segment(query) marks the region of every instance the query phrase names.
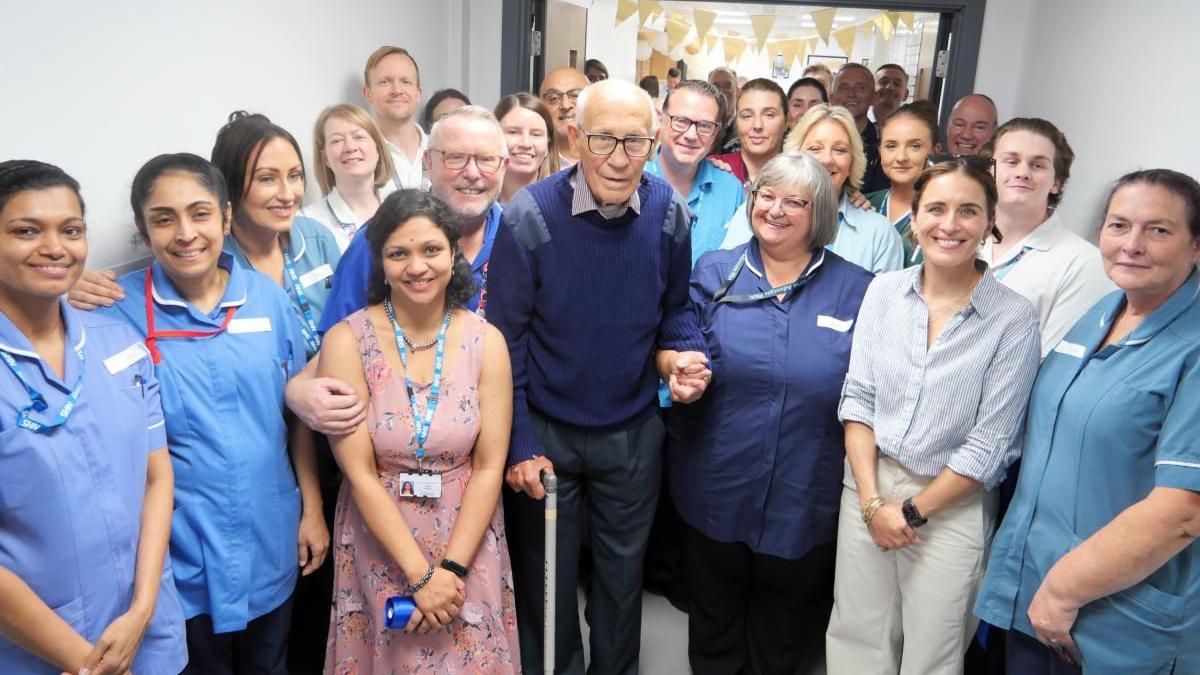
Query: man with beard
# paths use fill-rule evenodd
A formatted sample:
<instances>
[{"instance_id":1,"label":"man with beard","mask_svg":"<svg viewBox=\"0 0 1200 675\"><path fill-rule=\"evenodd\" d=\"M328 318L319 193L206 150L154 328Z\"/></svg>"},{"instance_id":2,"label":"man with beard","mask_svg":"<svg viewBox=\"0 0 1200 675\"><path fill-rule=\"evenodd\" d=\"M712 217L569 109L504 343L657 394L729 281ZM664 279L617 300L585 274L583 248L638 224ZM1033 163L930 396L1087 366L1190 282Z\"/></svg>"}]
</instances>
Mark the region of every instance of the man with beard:
<instances>
[{"instance_id":1,"label":"man with beard","mask_svg":"<svg viewBox=\"0 0 1200 675\"><path fill-rule=\"evenodd\" d=\"M549 109L554 127L555 146L559 154L560 166L565 168L577 162L579 157L575 148L572 147L568 137L568 128L575 124L575 107L581 91L590 84L583 72L574 68L564 67L550 72L542 82L539 92L539 96Z\"/></svg>"},{"instance_id":2,"label":"man with beard","mask_svg":"<svg viewBox=\"0 0 1200 675\"><path fill-rule=\"evenodd\" d=\"M427 147L428 138L417 122L421 94L419 70L415 60L407 50L393 46L382 46L371 54L364 69L363 96L373 111L373 117L382 135L395 167L396 174L393 180L396 188L408 188L427 189L429 184L423 169L422 158Z\"/></svg>"}]
</instances>

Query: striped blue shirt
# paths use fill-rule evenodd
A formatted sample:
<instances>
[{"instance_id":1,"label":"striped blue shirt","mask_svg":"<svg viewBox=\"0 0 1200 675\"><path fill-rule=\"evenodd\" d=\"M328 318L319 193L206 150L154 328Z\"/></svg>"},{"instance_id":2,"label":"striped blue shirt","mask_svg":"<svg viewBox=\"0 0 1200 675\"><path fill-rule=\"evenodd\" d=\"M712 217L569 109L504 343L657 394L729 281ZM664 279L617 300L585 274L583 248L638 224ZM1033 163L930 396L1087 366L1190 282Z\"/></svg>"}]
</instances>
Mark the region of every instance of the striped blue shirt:
<instances>
[{"instance_id":1,"label":"striped blue shirt","mask_svg":"<svg viewBox=\"0 0 1200 675\"><path fill-rule=\"evenodd\" d=\"M929 308L920 294L923 265L877 276L868 289L859 314L848 371L839 406L840 420L859 422L873 428L878 449L916 475L934 477L947 467L959 474L980 481L990 490L1001 482L1009 465L1019 456L1026 405L1041 357L1038 317L1029 301L996 281L981 260L975 263L984 273L963 309L948 319L937 341L928 349Z\"/></svg>"}]
</instances>

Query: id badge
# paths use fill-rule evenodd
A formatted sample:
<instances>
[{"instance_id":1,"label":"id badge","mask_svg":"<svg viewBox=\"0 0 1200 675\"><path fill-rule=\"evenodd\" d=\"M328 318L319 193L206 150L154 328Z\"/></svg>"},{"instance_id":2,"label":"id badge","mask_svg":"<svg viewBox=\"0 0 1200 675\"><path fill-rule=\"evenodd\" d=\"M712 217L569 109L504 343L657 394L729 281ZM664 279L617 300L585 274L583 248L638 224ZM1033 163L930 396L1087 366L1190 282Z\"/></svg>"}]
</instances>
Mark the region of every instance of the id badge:
<instances>
[{"instance_id":1,"label":"id badge","mask_svg":"<svg viewBox=\"0 0 1200 675\"><path fill-rule=\"evenodd\" d=\"M404 473L399 475L401 487L400 492L400 498L429 498L436 499L441 497L441 479L439 474L427 473Z\"/></svg>"}]
</instances>

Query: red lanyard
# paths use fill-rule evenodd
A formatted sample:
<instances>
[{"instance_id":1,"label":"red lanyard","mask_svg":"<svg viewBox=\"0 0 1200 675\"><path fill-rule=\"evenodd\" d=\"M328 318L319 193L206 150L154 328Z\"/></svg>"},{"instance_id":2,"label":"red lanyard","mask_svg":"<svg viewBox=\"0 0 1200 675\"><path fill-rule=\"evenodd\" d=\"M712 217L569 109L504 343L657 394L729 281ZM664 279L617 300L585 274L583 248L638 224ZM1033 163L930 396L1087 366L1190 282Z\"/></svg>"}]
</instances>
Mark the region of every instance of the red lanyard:
<instances>
[{"instance_id":1,"label":"red lanyard","mask_svg":"<svg viewBox=\"0 0 1200 675\"><path fill-rule=\"evenodd\" d=\"M225 332L238 307L230 307L221 326L217 330L207 331L174 330L166 331L156 331L155 326L152 291L152 266L146 269L145 290L145 307L147 326L147 336L145 340L145 344L152 358L154 364L161 364L162 357L154 342L158 339L207 337Z\"/></svg>"}]
</instances>

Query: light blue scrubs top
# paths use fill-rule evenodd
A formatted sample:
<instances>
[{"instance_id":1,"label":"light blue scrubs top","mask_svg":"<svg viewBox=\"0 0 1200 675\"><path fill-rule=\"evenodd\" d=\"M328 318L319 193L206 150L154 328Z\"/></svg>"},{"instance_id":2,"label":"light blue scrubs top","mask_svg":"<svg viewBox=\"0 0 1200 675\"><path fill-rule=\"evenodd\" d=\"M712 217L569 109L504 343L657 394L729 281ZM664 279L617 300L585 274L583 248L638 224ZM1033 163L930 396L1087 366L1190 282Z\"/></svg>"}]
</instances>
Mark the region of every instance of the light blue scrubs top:
<instances>
[{"instance_id":1,"label":"light blue scrubs top","mask_svg":"<svg viewBox=\"0 0 1200 675\"><path fill-rule=\"evenodd\" d=\"M1084 316L1044 360L1031 396L1022 464L1014 498L996 538L975 614L991 624L1035 635L1026 613L1047 572L1062 557L1158 486L1200 491L1200 276L1194 272L1184 285L1119 343L1097 350L1124 304L1124 293L1109 294ZM1086 673L1200 673L1200 543L1194 542L1156 571L1130 588L1092 602L1081 609L1073 630Z\"/></svg>"},{"instance_id":2,"label":"light blue scrubs top","mask_svg":"<svg viewBox=\"0 0 1200 675\"><path fill-rule=\"evenodd\" d=\"M185 618L209 614L217 634L244 629L249 621L275 609L291 595L297 576L298 555L296 541L300 518L300 496L288 454L284 404L284 384L305 365L305 346L288 297L272 279L235 264L232 253L222 252L219 264L230 272L226 292L215 310L205 315L183 300L157 261L153 266L152 299L156 331L173 330L211 331L220 328L230 307L237 312L225 331L211 337L159 339L155 342L163 357L156 369L161 385L162 405L175 473L176 492L170 551ZM144 337L147 331L144 269L118 278L126 293L125 301L98 311L122 317Z\"/></svg>"},{"instance_id":3,"label":"light blue scrubs top","mask_svg":"<svg viewBox=\"0 0 1200 675\"><path fill-rule=\"evenodd\" d=\"M745 201L745 192L739 179L731 173L718 168L706 160L701 160L690 192L686 197L689 208L695 217L692 226L692 266L704 253L719 248L726 235L726 227ZM653 160L647 163L645 171L664 178L657 153Z\"/></svg>"},{"instance_id":4,"label":"light blue scrubs top","mask_svg":"<svg viewBox=\"0 0 1200 675\"><path fill-rule=\"evenodd\" d=\"M336 239L320 221L297 215L290 232L288 253L292 260L315 322L320 323L332 285L333 276L341 256ZM233 253L238 263L246 269L254 269L234 236L230 234L225 238L224 250ZM285 269L283 286L292 304L298 325L304 320L298 296ZM310 351L307 355L310 359L315 353Z\"/></svg>"},{"instance_id":5,"label":"light blue scrubs top","mask_svg":"<svg viewBox=\"0 0 1200 675\"><path fill-rule=\"evenodd\" d=\"M26 389L5 365L0 364L0 564L20 578L77 633L94 643L112 621L126 612L132 599L149 453L167 446L159 397L159 385L140 339L124 322L75 310L61 303L66 334L65 373L61 379L37 355L28 339L0 312L0 349L12 356L31 385L46 398L47 410L32 417L43 424L54 419L82 371L75 347L84 349L83 384L78 403L64 424L43 435L15 426L20 410L31 402ZM136 673L176 675L187 662L183 617L168 558L165 562L155 612L131 668ZM0 674L58 674L61 670L0 638Z\"/></svg>"}]
</instances>

